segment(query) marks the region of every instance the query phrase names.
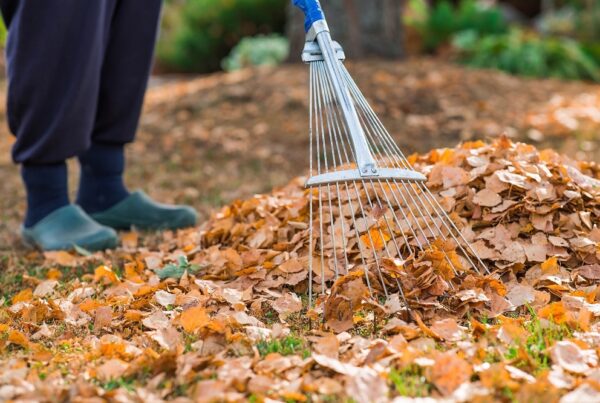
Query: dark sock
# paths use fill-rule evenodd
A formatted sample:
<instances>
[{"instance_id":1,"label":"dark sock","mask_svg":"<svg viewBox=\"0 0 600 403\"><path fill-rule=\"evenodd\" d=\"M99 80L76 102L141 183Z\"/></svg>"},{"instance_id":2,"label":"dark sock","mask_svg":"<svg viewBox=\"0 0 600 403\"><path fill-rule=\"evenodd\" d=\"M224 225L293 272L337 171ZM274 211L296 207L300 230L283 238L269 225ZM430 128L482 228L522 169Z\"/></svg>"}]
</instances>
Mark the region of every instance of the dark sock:
<instances>
[{"instance_id":1,"label":"dark sock","mask_svg":"<svg viewBox=\"0 0 600 403\"><path fill-rule=\"evenodd\" d=\"M113 145L93 143L89 150L83 155L79 157L81 168L81 175L79 189L77 197L77 202L87 213L91 214L109 209L127 197L129 193L124 184L123 179L123 174L125 165L124 148L122 145Z\"/></svg>"},{"instance_id":2,"label":"dark sock","mask_svg":"<svg viewBox=\"0 0 600 403\"><path fill-rule=\"evenodd\" d=\"M24 225L27 228L32 227L48 215L56 210L69 204L68 189L68 176L66 162L55 164L33 165L23 164L21 171L23 181L25 185L27 196L27 210Z\"/></svg>"}]
</instances>

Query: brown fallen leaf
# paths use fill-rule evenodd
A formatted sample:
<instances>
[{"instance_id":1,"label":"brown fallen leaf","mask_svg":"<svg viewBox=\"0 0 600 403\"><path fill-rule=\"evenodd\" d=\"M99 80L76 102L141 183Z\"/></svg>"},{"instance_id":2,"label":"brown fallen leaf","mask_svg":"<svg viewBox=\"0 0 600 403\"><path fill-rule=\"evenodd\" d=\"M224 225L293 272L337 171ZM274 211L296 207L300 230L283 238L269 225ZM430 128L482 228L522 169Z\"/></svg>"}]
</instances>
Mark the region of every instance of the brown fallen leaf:
<instances>
[{"instance_id":1,"label":"brown fallen leaf","mask_svg":"<svg viewBox=\"0 0 600 403\"><path fill-rule=\"evenodd\" d=\"M488 189L483 189L476 194L473 199L473 202L481 206L488 207L493 207L498 205L502 203L502 197L496 193Z\"/></svg>"},{"instance_id":2,"label":"brown fallen leaf","mask_svg":"<svg viewBox=\"0 0 600 403\"><path fill-rule=\"evenodd\" d=\"M431 331L442 338L447 341L454 342L461 340L465 334L465 328L460 326L455 319L449 318L436 321L431 325Z\"/></svg>"},{"instance_id":3,"label":"brown fallen leaf","mask_svg":"<svg viewBox=\"0 0 600 403\"><path fill-rule=\"evenodd\" d=\"M142 320L142 324L147 327L155 330L164 329L170 326L170 320L163 312L159 310L154 312Z\"/></svg>"},{"instance_id":4,"label":"brown fallen leaf","mask_svg":"<svg viewBox=\"0 0 600 403\"><path fill-rule=\"evenodd\" d=\"M285 293L270 303L271 305L276 312L278 313L280 318L284 320L289 316L294 313L300 312L303 307L302 302L296 294L292 293Z\"/></svg>"},{"instance_id":5,"label":"brown fallen leaf","mask_svg":"<svg viewBox=\"0 0 600 403\"><path fill-rule=\"evenodd\" d=\"M427 369L427 377L443 395L447 396L453 392L462 384L469 380L473 371L471 366L465 359L458 357L455 352L450 351L445 353L439 354L435 360L435 364Z\"/></svg>"},{"instance_id":6,"label":"brown fallen leaf","mask_svg":"<svg viewBox=\"0 0 600 403\"><path fill-rule=\"evenodd\" d=\"M110 327L112 321L113 315L113 309L109 306L100 306L95 310L94 321L94 329L99 330L106 327Z\"/></svg>"},{"instance_id":7,"label":"brown fallen leaf","mask_svg":"<svg viewBox=\"0 0 600 403\"><path fill-rule=\"evenodd\" d=\"M585 278L591 280L599 280L600 278L600 264L595 264L593 265L588 265L582 266L576 269L578 273L579 274Z\"/></svg>"}]
</instances>

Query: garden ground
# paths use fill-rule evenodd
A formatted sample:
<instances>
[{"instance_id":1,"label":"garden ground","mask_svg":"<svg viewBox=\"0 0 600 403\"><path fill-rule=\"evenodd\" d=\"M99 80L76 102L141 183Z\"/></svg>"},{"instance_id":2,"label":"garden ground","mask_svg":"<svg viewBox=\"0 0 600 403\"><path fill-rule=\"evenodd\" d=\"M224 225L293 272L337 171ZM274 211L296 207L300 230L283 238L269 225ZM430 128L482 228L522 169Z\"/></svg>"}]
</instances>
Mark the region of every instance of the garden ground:
<instances>
[{"instance_id":1,"label":"garden ground","mask_svg":"<svg viewBox=\"0 0 600 403\"><path fill-rule=\"evenodd\" d=\"M29 390L25 380L39 393L40 381L51 375L53 387L80 396L133 396L131 390L138 390L134 398L201 395L193 383L206 382L231 397L268 395L266 386L276 366L305 372L309 355L322 369L312 381L325 377L328 371L365 381L345 386L356 389L357 397L390 384L394 395L452 395L466 379L451 379L445 374L436 374L425 361L443 362L467 373L478 373L484 388L499 390L497 397L510 401L516 393L536 393L535 387L517 388L514 383L524 382L542 387L529 378L550 371L550 353L545 350L573 333L572 322L565 320L556 326L549 326L534 312L524 320L473 320L465 337L464 321L411 326L395 323L402 338L386 338L385 344L368 342L371 336L384 336L370 318L345 337L313 332L297 313L298 295L283 291L265 311L253 305L249 316L241 307L253 299L224 287L213 302L208 281L224 280L221 273L204 282L166 280L160 286L149 273L180 252L195 257L200 240L197 231L156 234L123 234L123 249L109 255L83 256L87 253L43 255L22 249L16 235L24 206L17 168L10 164L8 132L3 121L0 148L0 173L1 181L0 264L3 301L8 308L0 320L3 337L3 361L23 377L22 382L3 377L5 396L24 396ZM137 142L129 147L127 182L132 188L142 187L161 201L194 204L204 220L221 206L284 185L297 175L306 174L308 146L307 123L308 89L306 67L294 65L193 78L176 78L153 85L148 94ZM490 140L503 136L536 144L539 148L552 147L577 159L595 161L600 155L597 136L600 128L600 85L517 78L496 72L472 70L430 59L417 59L402 63L375 61L351 64L349 69L402 149L409 153L456 145L459 141ZM489 331L511 333L499 342L504 344L500 357L480 357L478 369L465 362L465 353L422 357L420 364L398 365L382 386L378 374L364 367L365 361L379 363L383 351L405 352L405 340L418 340L410 347L423 352L434 347L448 352L458 342ZM238 341L215 314L217 305L222 315L227 309L241 314L235 320L258 331L266 323L272 341L256 342L257 363L250 360L248 346L240 342L235 362L220 353L221 331L233 347ZM312 391L288 385L273 398L303 400L309 395L336 395L345 381L339 378ZM554 363L561 363L561 354L588 357L584 367L560 366L569 373L583 373L595 367L589 347L570 343L553 348ZM79 308L67 325L56 323L67 308L49 303L40 308L41 299L76 292L67 302ZM147 294L135 288L136 298L125 305L120 299L125 291L116 287L124 279L149 286ZM252 385L217 384L221 379L250 378L250 373L260 375ZM203 270L180 260L170 270ZM151 340L171 355L139 339L142 326ZM101 285L108 294L89 294L89 284ZM565 373L560 382L573 383L566 390L573 389L579 380ZM251 257L226 252L225 263ZM351 357L352 365L341 365L337 351ZM191 297L202 299L202 306L187 308ZM461 393L472 398L479 393L475 386ZM358 354L362 348L373 352L367 358ZM548 271L559 270L556 262L549 262ZM62 363L47 357L60 352ZM201 349L198 335L208 332ZM176 369L155 372L163 364ZM131 369L151 371L143 376ZM497 369L507 361L514 365ZM511 343L522 337L524 344ZM215 354L223 362L215 365ZM149 307L164 307L153 312Z\"/></svg>"}]
</instances>

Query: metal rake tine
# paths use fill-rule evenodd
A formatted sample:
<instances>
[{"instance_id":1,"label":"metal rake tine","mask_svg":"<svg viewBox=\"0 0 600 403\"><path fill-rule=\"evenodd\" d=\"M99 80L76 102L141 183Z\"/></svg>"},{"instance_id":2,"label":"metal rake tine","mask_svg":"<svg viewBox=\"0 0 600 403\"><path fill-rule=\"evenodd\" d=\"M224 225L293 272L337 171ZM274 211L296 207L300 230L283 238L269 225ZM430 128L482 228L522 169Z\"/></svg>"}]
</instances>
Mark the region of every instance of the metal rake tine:
<instances>
[{"instance_id":1,"label":"metal rake tine","mask_svg":"<svg viewBox=\"0 0 600 403\"><path fill-rule=\"evenodd\" d=\"M322 199L323 193L322 186L318 186L319 206L319 235L320 249L321 271L321 284L322 290L325 290L325 278L324 274L325 266L324 236L323 225L323 203ZM321 137L319 134L324 132L323 119L318 117L322 112L321 98L317 95L317 111L318 113L316 119L317 123L317 128L315 135L317 145L317 171L320 175L322 171L321 159L318 158L321 154L326 155L325 142L321 145ZM317 92L319 95L318 86L318 82L317 85Z\"/></svg>"},{"instance_id":2,"label":"metal rake tine","mask_svg":"<svg viewBox=\"0 0 600 403\"><path fill-rule=\"evenodd\" d=\"M365 258L365 254L358 232L355 231L357 240L356 240L360 251L360 255L365 271L365 280L370 292L373 293L369 277L368 264ZM356 215L355 210L347 183L345 185L348 201L351 211L351 216L354 227L356 228ZM326 86L325 85L323 80L327 78L327 76L324 72L324 69L322 65L320 66L316 65L319 72L319 68L323 74L317 74L317 78L319 79L322 86ZM331 130L333 130L336 135L341 130L338 124L339 123L337 119L331 119L336 123L331 126ZM326 95L327 99L327 105L332 106L330 112L334 115L335 110L333 107L333 99ZM344 213L341 210L340 213Z\"/></svg>"},{"instance_id":3,"label":"metal rake tine","mask_svg":"<svg viewBox=\"0 0 600 403\"><path fill-rule=\"evenodd\" d=\"M339 272L338 270L337 255L336 257L337 251L335 240L335 229L333 215L333 208L331 200L331 185L327 184L327 190L328 196L327 201L329 206L330 226L332 233L331 239L332 243L332 258L334 267L335 279L337 280ZM327 156L327 152L324 152L324 165L325 171L329 171L329 164ZM322 123L322 130L321 132L323 144L325 144L325 133L322 116L321 115ZM332 158L333 168L336 169L335 155L332 150ZM323 93L321 90L320 94L324 104L325 104ZM324 276L322 272L322 283L324 288ZM330 129L326 131L329 133L329 137L331 137L331 133ZM324 238L324 234L321 230L321 237ZM333 146L330 144L331 148Z\"/></svg>"},{"instance_id":4,"label":"metal rake tine","mask_svg":"<svg viewBox=\"0 0 600 403\"><path fill-rule=\"evenodd\" d=\"M381 270L381 264L376 253L374 251L373 255L376 261L376 266L382 287L386 296L388 296L387 288ZM360 199L360 193L356 184L354 181L354 189L357 200L359 204L359 210L363 219L368 223L368 219L364 211L364 208ZM335 131L335 136L336 140L335 144L344 144L343 139L337 139L344 133L348 134L348 130L339 130L340 126L336 124ZM373 251L377 250L376 249L374 241L370 233L368 233L369 240ZM346 158L346 162L350 163L348 152L344 146L344 154ZM329 89L331 89L331 83L326 75L321 76L329 85ZM339 123L339 116L338 111L334 111L335 116L334 121ZM363 188L366 192L366 185L364 181L362 182ZM368 266L365 265L366 273L368 277ZM358 241L360 245L361 240L357 233ZM349 196L349 204L353 205L351 199ZM380 229L380 236L385 239L382 233ZM338 151L340 155L341 160L341 154L338 147ZM355 231L357 231L355 222ZM330 95L329 91L326 95ZM351 148L350 152L354 152ZM370 200L368 196L366 200Z\"/></svg>"},{"instance_id":5,"label":"metal rake tine","mask_svg":"<svg viewBox=\"0 0 600 403\"><path fill-rule=\"evenodd\" d=\"M308 274L309 279L308 283L309 303L309 307L312 307L313 288L313 256L314 252L313 239L313 195L313 189L309 188L309 243L308 266L309 273ZM309 73L310 77L309 82L309 171L312 175L313 169L313 108L314 92L313 83L313 79L315 72L313 65L311 64L309 68Z\"/></svg>"},{"instance_id":6,"label":"metal rake tine","mask_svg":"<svg viewBox=\"0 0 600 403\"><path fill-rule=\"evenodd\" d=\"M397 254L403 261L404 258L396 240L392 229L387 219L384 214L383 216L393 241L393 243L396 248ZM397 277L395 279L400 295L408 310L410 311L410 307L403 291L401 282L400 282ZM370 181L379 204L381 207L381 202L379 197L376 192L373 181ZM387 242L385 245L386 252L391 259L392 257L388 251ZM388 202L388 207L393 213L393 206ZM403 237L405 238L406 245L408 245L408 241L403 233ZM379 183L379 184L381 188L381 183Z\"/></svg>"},{"instance_id":7,"label":"metal rake tine","mask_svg":"<svg viewBox=\"0 0 600 403\"><path fill-rule=\"evenodd\" d=\"M334 165L334 169L344 164L337 138L338 126L337 116L335 113L335 105L332 98L329 93L324 77L326 77L323 63L319 63L317 66L319 74L319 83L322 89L323 105L327 105L326 110L328 132L330 143L332 146L332 158ZM335 185L339 211L342 216L340 220L342 235L342 249L347 272L349 266L349 262L347 250L347 244L345 232L345 221L343 217L343 207L341 203L341 196L338 182ZM335 242L335 224L333 219L331 223L332 235L332 241L334 248L334 256L337 252ZM336 269L336 280L338 276L337 267ZM330 202L330 210L334 210L333 209ZM327 191L331 192L330 187Z\"/></svg>"}]
</instances>

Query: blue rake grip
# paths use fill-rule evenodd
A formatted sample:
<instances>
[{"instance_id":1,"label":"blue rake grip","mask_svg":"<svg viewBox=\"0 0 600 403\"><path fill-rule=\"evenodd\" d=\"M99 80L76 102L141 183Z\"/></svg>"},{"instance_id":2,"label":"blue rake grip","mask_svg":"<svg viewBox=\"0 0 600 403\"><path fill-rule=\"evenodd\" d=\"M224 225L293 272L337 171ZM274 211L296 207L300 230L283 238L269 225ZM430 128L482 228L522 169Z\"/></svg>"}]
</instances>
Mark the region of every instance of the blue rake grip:
<instances>
[{"instance_id":1,"label":"blue rake grip","mask_svg":"<svg viewBox=\"0 0 600 403\"><path fill-rule=\"evenodd\" d=\"M305 22L305 32L308 32L314 23L321 20L326 20L320 4L318 0L293 0L293 4L299 8L303 11L306 17Z\"/></svg>"}]
</instances>

